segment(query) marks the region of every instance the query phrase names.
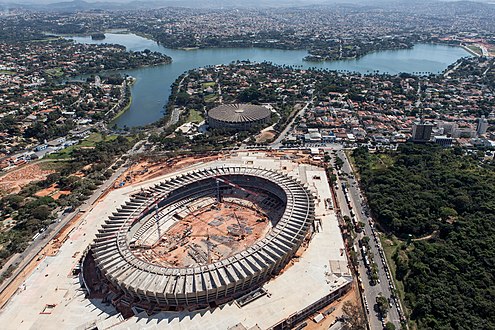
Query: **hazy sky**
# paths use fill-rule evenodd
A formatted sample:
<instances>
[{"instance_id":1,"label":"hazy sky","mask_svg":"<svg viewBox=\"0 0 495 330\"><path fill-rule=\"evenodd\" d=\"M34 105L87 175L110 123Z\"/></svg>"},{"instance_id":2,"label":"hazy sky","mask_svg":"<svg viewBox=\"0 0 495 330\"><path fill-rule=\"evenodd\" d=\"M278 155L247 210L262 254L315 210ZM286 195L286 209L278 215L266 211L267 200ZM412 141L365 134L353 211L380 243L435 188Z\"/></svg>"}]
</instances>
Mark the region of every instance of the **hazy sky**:
<instances>
[{"instance_id":1,"label":"hazy sky","mask_svg":"<svg viewBox=\"0 0 495 330\"><path fill-rule=\"evenodd\" d=\"M298 4L311 3L311 4L318 3L358 3L369 4L378 2L395 1L393 0L280 0L253 0L252 3L267 3L276 4L277 2ZM92 3L104 2L111 3L147 2L164 3L171 2L175 5L182 2L189 4L199 1L206 3L210 2L215 3L224 3L228 4L229 0L83 0ZM75 0L0 0L0 3L25 4L45 4L63 2L70 2ZM468 0L466 1L487 2L493 3L495 0ZM440 1L461 1L459 0L437 0ZM244 3L248 4L250 1L248 0ZM394 0L397 1L408 1L406 0Z\"/></svg>"},{"instance_id":2,"label":"hazy sky","mask_svg":"<svg viewBox=\"0 0 495 330\"><path fill-rule=\"evenodd\" d=\"M210 7L214 8L226 6L227 7L233 6L252 7L264 6L275 7L279 6L283 7L313 4L353 3L358 3L369 4L390 1L413 1L411 0L81 0L90 3L140 3L152 3L156 6L165 6L170 5L174 6L195 7L200 7L205 8ZM0 0L0 4L26 4L42 6L48 4L64 2L82 1L80 0Z\"/></svg>"},{"instance_id":3,"label":"hazy sky","mask_svg":"<svg viewBox=\"0 0 495 330\"><path fill-rule=\"evenodd\" d=\"M161 2L165 3L169 2L180 3L180 2L189 3L197 1L205 1L203 0L83 0L86 2L92 3L105 2L118 3L141 2ZM306 2L315 3L333 3L356 2L368 3L372 2L380 0L289 0L285 1L283 0L279 2L287 2L302 3ZM71 2L75 0L0 0L0 3L26 3L37 4L50 3L67 2ZM218 1L214 1L211 2L224 2L228 3L228 0ZM265 1L261 0L262 2L278 2L274 0ZM254 2L261 2L255 0ZM247 0L246 3L251 1ZM205 2L209 2L208 0Z\"/></svg>"}]
</instances>

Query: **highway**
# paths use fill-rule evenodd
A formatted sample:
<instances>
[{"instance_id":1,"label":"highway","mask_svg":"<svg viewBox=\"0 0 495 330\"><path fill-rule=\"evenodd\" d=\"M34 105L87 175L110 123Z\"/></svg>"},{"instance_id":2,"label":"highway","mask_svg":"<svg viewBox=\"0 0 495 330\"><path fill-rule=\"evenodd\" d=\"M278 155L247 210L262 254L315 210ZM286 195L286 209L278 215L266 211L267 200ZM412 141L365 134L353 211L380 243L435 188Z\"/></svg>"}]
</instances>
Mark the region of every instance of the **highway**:
<instances>
[{"instance_id":1,"label":"highway","mask_svg":"<svg viewBox=\"0 0 495 330\"><path fill-rule=\"evenodd\" d=\"M491 56L490 55L487 48L486 47L486 46L482 44L478 44L478 45L482 52L482 56L487 57Z\"/></svg>"},{"instance_id":2,"label":"highway","mask_svg":"<svg viewBox=\"0 0 495 330\"><path fill-rule=\"evenodd\" d=\"M342 188L342 183L345 183L349 193L351 207L356 217L357 222L363 222L365 225L363 232L359 233L357 238L354 243L357 251L359 265L358 270L364 289L364 296L367 303L370 329L379 329L384 328L379 314L375 309L376 298L380 293L390 301L389 310L385 322L389 321L393 323L397 329L401 329L399 311L400 306L398 299L396 302L392 297L393 283L391 275L384 269L389 269L378 237L363 209L366 208L365 203L357 182L354 177L353 170L343 150L337 150L335 156L332 152L332 164L336 156L340 157L344 162L341 172L337 177L338 189L336 190L337 198L342 214L351 217L351 211L349 207ZM358 244L358 239L362 239L366 236L369 237L369 245L371 250L368 254L368 258L373 257L373 261L377 264L379 283L372 283L371 278L368 274L368 270L364 262L360 247Z\"/></svg>"}]
</instances>

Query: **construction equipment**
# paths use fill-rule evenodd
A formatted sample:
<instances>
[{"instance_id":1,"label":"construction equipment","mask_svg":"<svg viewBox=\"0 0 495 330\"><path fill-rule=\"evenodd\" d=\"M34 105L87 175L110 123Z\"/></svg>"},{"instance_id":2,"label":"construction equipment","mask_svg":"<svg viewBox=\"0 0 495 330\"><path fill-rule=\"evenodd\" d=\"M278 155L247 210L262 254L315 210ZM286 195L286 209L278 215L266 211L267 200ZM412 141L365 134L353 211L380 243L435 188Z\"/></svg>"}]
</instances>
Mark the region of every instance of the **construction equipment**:
<instances>
[{"instance_id":1,"label":"construction equipment","mask_svg":"<svg viewBox=\"0 0 495 330\"><path fill-rule=\"evenodd\" d=\"M251 194L259 198L260 194L251 190L242 187L226 179L218 177L215 177L215 178L217 186L217 203L221 203L221 195L220 191L219 182L221 182L240 190L248 194ZM256 203L253 203L253 205L258 212L262 214L264 214L264 212L260 209Z\"/></svg>"},{"instance_id":2,"label":"construction equipment","mask_svg":"<svg viewBox=\"0 0 495 330\"><path fill-rule=\"evenodd\" d=\"M206 258L207 264L210 264L211 262L211 252L210 243L214 248L215 244L211 243L210 240L209 230L207 228L207 233L205 234L193 234L189 236L192 237L206 237L205 244L206 242L206 250L207 248L206 254ZM197 248L195 249L194 249L196 253L198 252ZM190 255L192 256L191 253Z\"/></svg>"},{"instance_id":3,"label":"construction equipment","mask_svg":"<svg viewBox=\"0 0 495 330\"><path fill-rule=\"evenodd\" d=\"M219 183L220 182L224 183L230 186L240 190L247 193L247 194L251 194L255 196L259 196L259 194L257 193L242 187L226 179L218 177L215 177L215 178L217 185L217 202L220 203L221 201L221 197Z\"/></svg>"},{"instance_id":4,"label":"construction equipment","mask_svg":"<svg viewBox=\"0 0 495 330\"><path fill-rule=\"evenodd\" d=\"M240 231L240 239L244 239L245 235L245 228L244 224L242 224L237 216L237 215L234 210L233 213L234 217L238 224Z\"/></svg>"}]
</instances>

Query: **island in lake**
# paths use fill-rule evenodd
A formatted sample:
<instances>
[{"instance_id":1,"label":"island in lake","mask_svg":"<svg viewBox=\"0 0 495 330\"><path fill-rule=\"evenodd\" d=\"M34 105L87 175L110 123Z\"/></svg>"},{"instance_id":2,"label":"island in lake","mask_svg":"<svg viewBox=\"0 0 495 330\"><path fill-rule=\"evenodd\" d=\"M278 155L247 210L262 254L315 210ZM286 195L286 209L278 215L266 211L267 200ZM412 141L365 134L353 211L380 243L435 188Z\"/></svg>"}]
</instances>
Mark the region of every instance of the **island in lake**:
<instances>
[{"instance_id":1,"label":"island in lake","mask_svg":"<svg viewBox=\"0 0 495 330\"><path fill-rule=\"evenodd\" d=\"M94 40L104 40L106 37L104 33L95 33L91 35L91 39Z\"/></svg>"}]
</instances>

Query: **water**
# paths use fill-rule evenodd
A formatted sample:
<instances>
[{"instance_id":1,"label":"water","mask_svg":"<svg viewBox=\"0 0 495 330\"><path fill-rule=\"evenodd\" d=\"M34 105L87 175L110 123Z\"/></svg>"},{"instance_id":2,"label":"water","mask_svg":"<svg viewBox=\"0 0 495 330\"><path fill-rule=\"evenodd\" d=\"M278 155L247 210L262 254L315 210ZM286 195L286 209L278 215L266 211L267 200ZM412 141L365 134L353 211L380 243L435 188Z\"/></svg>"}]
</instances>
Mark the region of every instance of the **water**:
<instances>
[{"instance_id":1,"label":"water","mask_svg":"<svg viewBox=\"0 0 495 330\"><path fill-rule=\"evenodd\" d=\"M123 74L128 74L138 79L131 89L133 99L130 109L117 119L115 123L120 127L126 126L131 127L146 125L159 120L163 115L163 110L171 91L170 87L179 75L191 69L210 65L227 64L237 60L248 60L258 62L266 61L281 65L293 66L299 68L317 68L365 73L377 71L383 73L395 74L402 72L412 73L417 72L425 72L438 73L461 57L471 56L468 52L459 47L452 47L443 45L419 44L410 49L402 50L382 51L370 54L355 60L346 60L327 62L306 62L302 60L308 53L304 50L287 50L256 48L229 48L186 50L170 49L162 46L151 40L131 34L116 34L108 33L105 40L93 40L89 37L72 37L76 42L85 43L111 43L123 45L130 51L140 51L146 49L161 52L172 57L173 61L171 64L122 71Z\"/></svg>"}]
</instances>

